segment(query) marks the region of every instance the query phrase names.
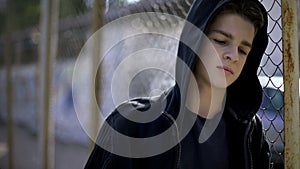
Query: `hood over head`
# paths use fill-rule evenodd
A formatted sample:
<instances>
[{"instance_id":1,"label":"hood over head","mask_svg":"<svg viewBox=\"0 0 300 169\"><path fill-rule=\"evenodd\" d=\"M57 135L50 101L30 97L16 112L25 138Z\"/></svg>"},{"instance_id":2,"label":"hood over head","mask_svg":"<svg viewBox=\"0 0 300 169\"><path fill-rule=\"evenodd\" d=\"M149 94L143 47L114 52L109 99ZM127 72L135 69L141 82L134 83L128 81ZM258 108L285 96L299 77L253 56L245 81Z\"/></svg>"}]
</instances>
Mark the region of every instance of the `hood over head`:
<instances>
[{"instance_id":1,"label":"hood over head","mask_svg":"<svg viewBox=\"0 0 300 169\"><path fill-rule=\"evenodd\" d=\"M263 13L264 21L263 27L258 30L254 38L251 51L248 55L245 65L238 79L227 88L226 101L224 111L230 113L237 119L243 121L251 119L259 109L262 99L262 89L257 76L257 72L259 65L268 43L267 26L267 12L261 3L256 0L195 0L187 16L187 21L195 26L203 32L204 32L212 19L220 7L229 2L240 1L252 1L257 3ZM171 93L171 97L170 97L172 105L168 106L169 109L173 109L185 103L187 88L189 82L190 74L195 68L197 56L193 49L198 49L201 43L201 36L194 35L193 29L185 23L181 36L178 48L178 57L176 65L176 84ZM183 66L180 63L184 62L187 65ZM190 44L186 44L187 40Z\"/></svg>"}]
</instances>

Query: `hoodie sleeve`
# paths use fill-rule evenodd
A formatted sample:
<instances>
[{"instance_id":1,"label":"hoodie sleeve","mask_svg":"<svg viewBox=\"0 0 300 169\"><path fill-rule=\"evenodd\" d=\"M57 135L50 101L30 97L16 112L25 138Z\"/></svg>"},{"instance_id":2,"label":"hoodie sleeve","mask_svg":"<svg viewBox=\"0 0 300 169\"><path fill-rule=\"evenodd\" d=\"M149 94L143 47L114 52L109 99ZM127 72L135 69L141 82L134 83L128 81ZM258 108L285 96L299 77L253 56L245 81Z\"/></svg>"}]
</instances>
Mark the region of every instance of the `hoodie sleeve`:
<instances>
[{"instance_id":1,"label":"hoodie sleeve","mask_svg":"<svg viewBox=\"0 0 300 169\"><path fill-rule=\"evenodd\" d=\"M151 159L146 162L141 163L142 160L139 161L134 158L125 157L130 154L133 149L142 145L133 145L130 139L125 139L121 135L125 135L129 137L140 138L145 138L157 135L169 127L172 123L166 123L166 119L164 116L160 116L153 122L145 124L141 123L136 123L125 118L135 116L138 111L135 110L139 110L142 112L149 108L150 100L140 99L136 99L124 103L119 106L111 113L102 125L98 134L97 138L96 143L85 166L85 169L129 169L133 168L132 166L138 163L142 164L143 168L148 167L144 164L150 164ZM124 156L117 154L118 151L125 154ZM153 111L157 110L160 113L159 109L154 109ZM146 151L148 147L144 147ZM124 114L120 114L121 111ZM122 133L119 135L116 133ZM125 115L126 117L122 116Z\"/></svg>"},{"instance_id":2,"label":"hoodie sleeve","mask_svg":"<svg viewBox=\"0 0 300 169\"><path fill-rule=\"evenodd\" d=\"M110 153L104 150L100 147L97 145L96 144L84 168L87 169L98 169L107 168L104 166L108 166L112 158Z\"/></svg>"},{"instance_id":3,"label":"hoodie sleeve","mask_svg":"<svg viewBox=\"0 0 300 169\"><path fill-rule=\"evenodd\" d=\"M112 160L112 158L113 154L108 151L105 150L101 147L98 145L107 145L108 148L110 144L111 146L112 144L112 136L110 132L109 128L107 125L103 125L100 130L98 137L93 150L91 153L85 166L85 169L100 169L107 168L107 167ZM107 121L110 119L112 118L108 118Z\"/></svg>"},{"instance_id":4,"label":"hoodie sleeve","mask_svg":"<svg viewBox=\"0 0 300 169\"><path fill-rule=\"evenodd\" d=\"M132 162L129 158L125 158L112 153L114 148L114 141L116 140L116 136L113 133L112 127L126 128L126 125L120 120L119 120L121 116L116 112L118 111L114 111L106 120L106 121L107 122L102 125L97 138L93 151L92 151L84 168L87 169L117 169L121 167L122 165L122 168L127 169L131 168L131 164Z\"/></svg>"},{"instance_id":5,"label":"hoodie sleeve","mask_svg":"<svg viewBox=\"0 0 300 169\"><path fill-rule=\"evenodd\" d=\"M271 156L269 145L266 140L263 130L261 119L256 115L254 118L255 124L255 135L252 137L256 137L257 142L253 144L257 144L259 145L254 145L253 149L256 154L254 157L255 159L256 157L255 163L254 163L257 169L268 169L270 168L270 164Z\"/></svg>"},{"instance_id":6,"label":"hoodie sleeve","mask_svg":"<svg viewBox=\"0 0 300 169\"><path fill-rule=\"evenodd\" d=\"M265 136L263 136L263 140L261 141L263 141L261 150L262 154L261 152L261 159L260 157L261 161L258 163L261 164L260 168L265 169L269 169L270 167L270 153L269 146L265 138Z\"/></svg>"}]
</instances>

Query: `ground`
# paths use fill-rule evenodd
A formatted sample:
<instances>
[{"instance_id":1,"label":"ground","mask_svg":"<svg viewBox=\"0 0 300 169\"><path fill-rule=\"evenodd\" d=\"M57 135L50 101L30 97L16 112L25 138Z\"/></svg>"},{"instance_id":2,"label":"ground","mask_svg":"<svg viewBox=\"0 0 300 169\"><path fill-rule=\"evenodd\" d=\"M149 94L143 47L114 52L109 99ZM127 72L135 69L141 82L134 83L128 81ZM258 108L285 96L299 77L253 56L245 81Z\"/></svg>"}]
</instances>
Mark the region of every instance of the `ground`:
<instances>
[{"instance_id":1,"label":"ground","mask_svg":"<svg viewBox=\"0 0 300 169\"><path fill-rule=\"evenodd\" d=\"M38 157L37 136L33 135L28 131L26 129L19 126L13 126L14 132L14 169L33 169L38 168L38 162L39 158ZM88 158L89 154L89 150L88 146L85 147L81 145L70 143L70 144L59 142L61 141L56 141L55 150L55 169L64 169L69 168L76 169L80 169L84 168L84 166ZM0 169L8 169L8 164L7 143L7 129L6 125L0 123Z\"/></svg>"}]
</instances>

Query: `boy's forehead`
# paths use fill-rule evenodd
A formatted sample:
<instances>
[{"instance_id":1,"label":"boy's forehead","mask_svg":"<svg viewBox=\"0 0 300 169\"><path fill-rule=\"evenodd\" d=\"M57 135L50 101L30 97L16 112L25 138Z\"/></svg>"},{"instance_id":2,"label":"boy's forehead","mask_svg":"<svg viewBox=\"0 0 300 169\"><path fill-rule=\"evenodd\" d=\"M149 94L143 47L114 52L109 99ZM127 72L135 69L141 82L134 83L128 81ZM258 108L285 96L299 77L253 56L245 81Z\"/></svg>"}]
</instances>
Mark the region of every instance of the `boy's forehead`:
<instances>
[{"instance_id":1,"label":"boy's forehead","mask_svg":"<svg viewBox=\"0 0 300 169\"><path fill-rule=\"evenodd\" d=\"M251 46L251 42L253 41L255 34L255 29L253 24L239 15L237 14L224 14L219 16L214 19L209 27L208 26L207 33L208 35L214 33L220 34L227 37L228 38L233 39L237 38L243 41L247 41L246 46L252 47Z\"/></svg>"}]
</instances>

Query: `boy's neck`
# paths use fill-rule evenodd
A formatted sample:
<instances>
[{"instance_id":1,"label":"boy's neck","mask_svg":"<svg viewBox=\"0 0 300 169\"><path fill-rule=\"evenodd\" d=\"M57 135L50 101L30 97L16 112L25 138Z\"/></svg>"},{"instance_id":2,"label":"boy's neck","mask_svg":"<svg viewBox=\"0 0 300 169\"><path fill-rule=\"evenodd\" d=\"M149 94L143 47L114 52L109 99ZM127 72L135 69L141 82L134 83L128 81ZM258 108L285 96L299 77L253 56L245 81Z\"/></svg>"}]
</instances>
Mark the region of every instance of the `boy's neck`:
<instances>
[{"instance_id":1,"label":"boy's neck","mask_svg":"<svg viewBox=\"0 0 300 169\"><path fill-rule=\"evenodd\" d=\"M211 85L197 85L198 87L196 88L196 84L191 82L189 84L186 101L186 107L190 109L193 113L195 113L204 118L209 119L213 118L214 116L223 110L225 94L226 94L226 89L222 88L219 88L211 87Z\"/></svg>"}]
</instances>

